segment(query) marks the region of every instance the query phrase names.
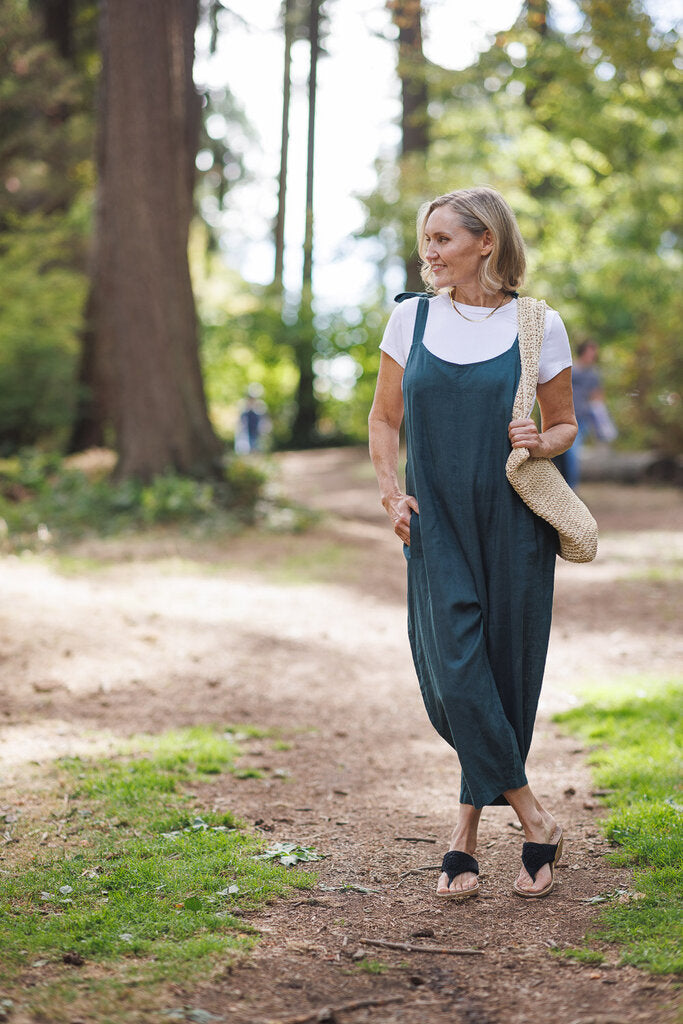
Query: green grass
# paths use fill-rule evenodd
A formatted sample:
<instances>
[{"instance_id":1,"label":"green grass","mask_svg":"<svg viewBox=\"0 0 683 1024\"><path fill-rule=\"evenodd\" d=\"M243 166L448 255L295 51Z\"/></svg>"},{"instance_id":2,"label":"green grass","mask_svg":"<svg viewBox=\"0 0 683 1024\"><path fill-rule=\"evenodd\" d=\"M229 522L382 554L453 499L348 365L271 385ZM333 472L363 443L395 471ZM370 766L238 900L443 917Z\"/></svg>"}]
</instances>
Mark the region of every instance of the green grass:
<instances>
[{"instance_id":1,"label":"green grass","mask_svg":"<svg viewBox=\"0 0 683 1024\"><path fill-rule=\"evenodd\" d=\"M39 853L28 835L34 822L26 822L14 835L27 851L26 862L3 876L0 904L0 987L21 986L21 976L37 966L49 974L49 984L38 985L31 998L52 1005L50 1021L62 1020L59 1013L81 996L111 1000L123 981L145 984L148 998L156 983L189 981L251 948L258 937L241 915L295 889L312 886L315 876L257 858L264 845L228 813L215 813L198 806L202 783L214 779L217 773L230 772L239 750L230 732L195 727L131 741L123 754L103 760L62 759L56 766L55 787L68 792L68 802L44 826L49 842L67 834L67 846L59 851L38 847ZM72 982L64 978L64 955L82 957L85 962Z\"/></svg>"},{"instance_id":2,"label":"green grass","mask_svg":"<svg viewBox=\"0 0 683 1024\"><path fill-rule=\"evenodd\" d=\"M357 962L357 969L362 972L373 975L378 975L386 973L389 969L389 966L381 961L374 959L369 959L365 958Z\"/></svg>"},{"instance_id":3,"label":"green grass","mask_svg":"<svg viewBox=\"0 0 683 1024\"><path fill-rule=\"evenodd\" d=\"M580 963L591 965L599 965L605 962L605 957L603 953L594 950L577 948L579 949L567 949L560 951L558 955L574 960Z\"/></svg>"},{"instance_id":4,"label":"green grass","mask_svg":"<svg viewBox=\"0 0 683 1024\"><path fill-rule=\"evenodd\" d=\"M602 824L607 836L619 849L611 856L615 863L634 866L632 898L625 901L606 900L596 938L621 945L622 961L656 973L683 972L683 949L679 938L683 932L683 769L680 756L683 749L683 687L674 681L641 680L623 684L618 695L611 689L608 694L595 694L589 703L555 717L564 727L594 746L589 756L597 786L609 791L605 799L611 813Z\"/></svg>"}]
</instances>

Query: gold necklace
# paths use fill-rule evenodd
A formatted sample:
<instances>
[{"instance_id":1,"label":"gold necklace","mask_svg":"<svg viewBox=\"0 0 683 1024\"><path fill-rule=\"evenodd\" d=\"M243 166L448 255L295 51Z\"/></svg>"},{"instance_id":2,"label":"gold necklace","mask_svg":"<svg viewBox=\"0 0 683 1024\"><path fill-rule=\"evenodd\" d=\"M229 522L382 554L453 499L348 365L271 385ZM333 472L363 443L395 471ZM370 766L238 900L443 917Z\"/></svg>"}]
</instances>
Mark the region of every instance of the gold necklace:
<instances>
[{"instance_id":1,"label":"gold necklace","mask_svg":"<svg viewBox=\"0 0 683 1024\"><path fill-rule=\"evenodd\" d=\"M459 310L455 304L454 297L455 288L448 291L452 307L461 317L470 322L483 322L492 316L506 301L509 296L505 293L500 304L493 308L490 313L483 317L474 319L466 316Z\"/></svg>"}]
</instances>

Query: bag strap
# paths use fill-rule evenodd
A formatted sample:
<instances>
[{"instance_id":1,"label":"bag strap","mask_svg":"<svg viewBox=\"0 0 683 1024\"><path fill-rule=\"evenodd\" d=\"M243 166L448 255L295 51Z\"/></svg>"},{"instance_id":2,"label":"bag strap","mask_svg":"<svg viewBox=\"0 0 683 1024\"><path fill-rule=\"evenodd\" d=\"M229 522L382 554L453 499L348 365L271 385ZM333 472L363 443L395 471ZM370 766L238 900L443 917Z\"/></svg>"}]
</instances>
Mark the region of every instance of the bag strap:
<instances>
[{"instance_id":1,"label":"bag strap","mask_svg":"<svg viewBox=\"0 0 683 1024\"><path fill-rule=\"evenodd\" d=\"M521 368L520 381L513 405L512 419L528 418L534 406L538 381L539 361L544 336L546 305L545 300L537 300L531 297L518 298L517 316L518 320L518 334Z\"/></svg>"}]
</instances>

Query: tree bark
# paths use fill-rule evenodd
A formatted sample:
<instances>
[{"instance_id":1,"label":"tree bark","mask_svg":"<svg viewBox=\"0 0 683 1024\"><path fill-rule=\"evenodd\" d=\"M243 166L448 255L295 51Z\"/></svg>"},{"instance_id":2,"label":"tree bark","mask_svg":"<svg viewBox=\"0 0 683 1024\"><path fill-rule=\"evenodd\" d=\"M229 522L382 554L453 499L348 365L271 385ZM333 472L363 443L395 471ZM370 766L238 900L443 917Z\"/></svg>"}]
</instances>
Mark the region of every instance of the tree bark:
<instances>
[{"instance_id":1,"label":"tree bark","mask_svg":"<svg viewBox=\"0 0 683 1024\"><path fill-rule=\"evenodd\" d=\"M421 0L388 0L388 7L399 32L398 74L401 82L402 106L401 126L402 138L401 150L403 161L408 164L415 154L426 154L429 146L428 115L428 92L425 57L423 52L421 20ZM406 269L406 291L420 291L424 287L420 273L420 262L416 252L414 238L404 241L404 261Z\"/></svg>"},{"instance_id":2,"label":"tree bark","mask_svg":"<svg viewBox=\"0 0 683 1024\"><path fill-rule=\"evenodd\" d=\"M221 448L208 419L199 361L196 317L187 254L201 101L192 82L197 0L103 0L101 30L103 67L101 93L98 197L93 283L93 323L98 365L103 368L107 408L113 417L118 455L117 476L146 479L168 470L200 476L216 476Z\"/></svg>"},{"instance_id":3,"label":"tree bark","mask_svg":"<svg viewBox=\"0 0 683 1024\"><path fill-rule=\"evenodd\" d=\"M291 91L291 52L294 35L294 25L295 7L294 0L284 0L283 14L285 47L284 52L283 94L281 138L280 168L278 178L278 208L275 225L274 236L275 252L274 285L281 295L283 288L284 246L288 153L289 145L289 115Z\"/></svg>"},{"instance_id":4,"label":"tree bark","mask_svg":"<svg viewBox=\"0 0 683 1024\"><path fill-rule=\"evenodd\" d=\"M549 4L548 0L526 0L526 20L528 27L542 36L546 36L548 29L547 21L549 10Z\"/></svg>"},{"instance_id":5,"label":"tree bark","mask_svg":"<svg viewBox=\"0 0 683 1024\"><path fill-rule=\"evenodd\" d=\"M31 5L42 15L45 36L54 43L60 55L63 59L71 61L74 55L72 29L73 31L73 0L32 0Z\"/></svg>"},{"instance_id":6,"label":"tree bark","mask_svg":"<svg viewBox=\"0 0 683 1024\"><path fill-rule=\"evenodd\" d=\"M315 442L318 409L314 389L313 363L315 352L315 337L312 307L313 235L314 214L313 205L315 138L315 117L321 0L310 0L309 28L310 56L307 158L306 216L304 242L301 304L299 318L299 337L295 350L299 376L297 396L297 411L292 429L292 441L298 447L305 447Z\"/></svg>"}]
</instances>

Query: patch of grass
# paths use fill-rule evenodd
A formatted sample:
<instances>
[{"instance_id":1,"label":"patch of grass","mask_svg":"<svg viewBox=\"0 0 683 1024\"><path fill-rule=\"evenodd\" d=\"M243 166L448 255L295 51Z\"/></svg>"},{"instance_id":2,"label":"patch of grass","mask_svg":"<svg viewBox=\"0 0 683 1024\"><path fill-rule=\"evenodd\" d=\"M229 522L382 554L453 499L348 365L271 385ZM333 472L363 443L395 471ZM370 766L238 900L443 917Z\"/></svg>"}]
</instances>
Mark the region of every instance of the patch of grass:
<instances>
[{"instance_id":1,"label":"patch of grass","mask_svg":"<svg viewBox=\"0 0 683 1024\"><path fill-rule=\"evenodd\" d=\"M47 983L53 1001L62 992L48 1020L57 1022L79 991L112 993L123 979L152 987L171 980L181 983L211 970L218 957L222 964L252 947L258 936L240 915L296 888L310 888L316 877L259 858L265 844L245 830L232 814L197 810L198 794L185 792L184 787L213 779L217 772L230 771L239 749L224 731L196 727L130 741L124 754L104 760L64 759L56 764L56 785L68 794L66 811L47 826L47 843L67 835L67 845L57 853L47 847L4 877L0 899L0 982L5 988L37 970L48 975L35 994L44 1001ZM63 956L85 960L73 982L64 978ZM15 837L34 851L29 821ZM119 1019L107 1012L107 1021Z\"/></svg>"},{"instance_id":2,"label":"patch of grass","mask_svg":"<svg viewBox=\"0 0 683 1024\"><path fill-rule=\"evenodd\" d=\"M361 571L361 562L359 554L351 546L331 541L309 544L305 550L299 549L283 555L279 558L270 560L268 564L263 566L274 582L292 585L323 582L328 583L341 575L355 575Z\"/></svg>"},{"instance_id":3,"label":"patch of grass","mask_svg":"<svg viewBox=\"0 0 683 1024\"><path fill-rule=\"evenodd\" d=\"M666 564L658 566L649 566L645 568L633 570L627 574L620 577L620 579L629 582L651 582L655 583L664 582L679 582L683 577L683 565L675 560L671 560Z\"/></svg>"},{"instance_id":4,"label":"patch of grass","mask_svg":"<svg viewBox=\"0 0 683 1024\"><path fill-rule=\"evenodd\" d=\"M601 952L587 949L577 948L571 948L558 951L557 955L580 962L580 963L597 965L602 964L605 960L605 956Z\"/></svg>"},{"instance_id":5,"label":"patch of grass","mask_svg":"<svg viewBox=\"0 0 683 1024\"><path fill-rule=\"evenodd\" d=\"M683 931L683 775L681 757L683 746L683 688L678 681L649 682L646 690L642 680L624 684L618 696L612 688L607 695L596 694L591 701L554 719L595 747L589 756L597 785L608 791L606 801L612 812L602 824L608 838L620 848L613 858L614 862L635 866L633 881L636 898L606 903L596 937L622 945L622 961L658 973L683 972L683 953L679 939Z\"/></svg>"},{"instance_id":6,"label":"patch of grass","mask_svg":"<svg viewBox=\"0 0 683 1024\"><path fill-rule=\"evenodd\" d=\"M357 962L357 969L365 973L373 975L379 975L385 973L390 969L388 965L378 960L366 958Z\"/></svg>"}]
</instances>

